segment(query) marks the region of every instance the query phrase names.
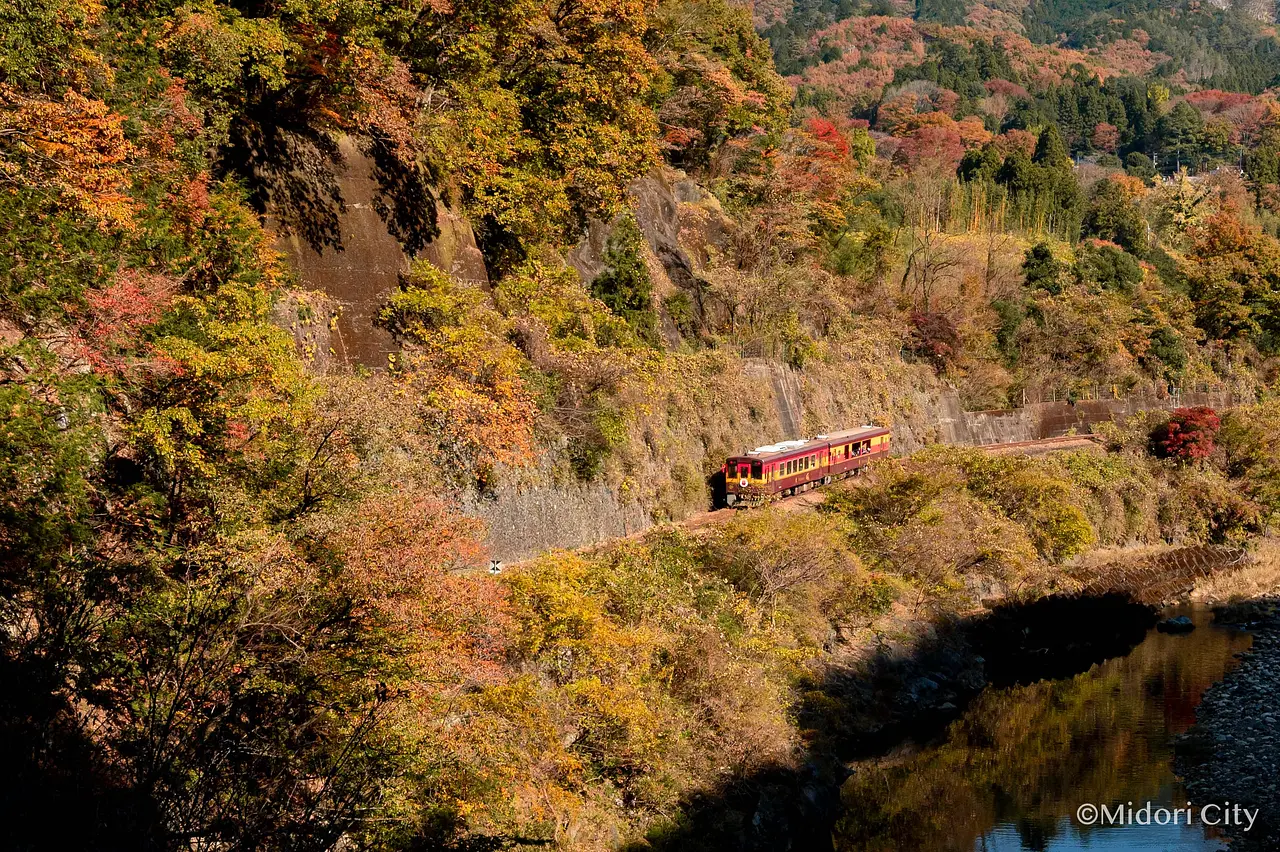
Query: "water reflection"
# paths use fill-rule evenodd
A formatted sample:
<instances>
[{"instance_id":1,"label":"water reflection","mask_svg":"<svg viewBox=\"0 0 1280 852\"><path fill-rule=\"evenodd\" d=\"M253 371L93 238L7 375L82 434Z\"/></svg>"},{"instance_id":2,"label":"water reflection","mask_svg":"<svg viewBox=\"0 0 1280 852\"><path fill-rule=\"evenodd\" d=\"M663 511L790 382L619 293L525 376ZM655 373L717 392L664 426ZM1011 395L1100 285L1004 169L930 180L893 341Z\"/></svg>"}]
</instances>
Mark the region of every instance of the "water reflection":
<instances>
[{"instance_id":1,"label":"water reflection","mask_svg":"<svg viewBox=\"0 0 1280 852\"><path fill-rule=\"evenodd\" d=\"M984 692L947 731L945 743L860 764L841 792L845 810L835 829L836 850L947 852L1038 850L1214 850L1222 847L1200 827L1172 826L1087 827L1078 824L1073 816L1080 803L1184 805L1187 797L1172 771L1172 738L1191 726L1200 696L1235 663L1232 655L1249 647L1249 635L1213 625L1208 610L1188 610L1198 629L1181 637L1152 631L1128 656L1110 660L1074 677Z\"/></svg>"}]
</instances>

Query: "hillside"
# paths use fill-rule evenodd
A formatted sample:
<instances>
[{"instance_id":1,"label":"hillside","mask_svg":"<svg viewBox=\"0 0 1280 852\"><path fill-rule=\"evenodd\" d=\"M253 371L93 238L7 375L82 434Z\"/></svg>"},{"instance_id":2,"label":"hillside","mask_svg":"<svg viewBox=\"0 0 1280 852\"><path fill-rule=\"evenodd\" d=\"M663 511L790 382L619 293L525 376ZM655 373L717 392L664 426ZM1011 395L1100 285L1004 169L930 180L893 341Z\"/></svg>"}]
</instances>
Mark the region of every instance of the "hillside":
<instances>
[{"instance_id":1,"label":"hillside","mask_svg":"<svg viewBox=\"0 0 1280 852\"><path fill-rule=\"evenodd\" d=\"M765 807L733 798L804 770L830 780L852 672L866 648L999 599L1077 588L1071 562L1099 546L1242 543L1266 530L1277 506L1275 387L1280 338L1280 53L1268 10L1189 4L760 3L752 10L721 0L450 0L262 3L0 0L0 751L7 771L0 806L18 849L564 849L733 847ZM554 551L499 577L482 572L500 523L539 550L594 541L707 510L722 459L750 445L866 422L892 426L903 456L809 512L760 511L698 534L667 526L588 555ZM1036 399L1174 400L1196 392L1238 401L1231 412L1149 413L1107 429L1109 453L999 459L935 445L965 409L1005 409Z\"/></svg>"}]
</instances>

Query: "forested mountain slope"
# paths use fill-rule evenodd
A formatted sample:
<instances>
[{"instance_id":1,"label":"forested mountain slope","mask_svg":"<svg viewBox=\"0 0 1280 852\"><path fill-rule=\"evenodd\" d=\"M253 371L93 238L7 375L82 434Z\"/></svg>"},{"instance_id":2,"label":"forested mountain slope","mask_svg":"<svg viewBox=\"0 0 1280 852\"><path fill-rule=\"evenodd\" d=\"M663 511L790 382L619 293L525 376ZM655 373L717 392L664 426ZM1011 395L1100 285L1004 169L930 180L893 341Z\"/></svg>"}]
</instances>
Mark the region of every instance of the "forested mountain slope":
<instances>
[{"instance_id":1,"label":"forested mountain slope","mask_svg":"<svg viewBox=\"0 0 1280 852\"><path fill-rule=\"evenodd\" d=\"M1039 392L1157 393L1198 384L1268 400L1280 349L1280 115L1275 34L1251 17L1198 4L1130 6L811 4L748 10L721 0L294 0L290 2L0 1L0 751L5 769L0 811L15 849L65 849L608 848L637 844L691 849L689 814L752 774L804 765L831 713L819 674L848 625L928 601L969 603L979 574L1012 589L1044 588L1062 561L1099 542L1240 539L1265 527L1274 506L1274 410L1250 407L1222 422L1222 452L1197 439L1170 460L1148 458L1141 435L1116 436L1117 456L1036 463L935 452L889 468L866 494L837 497L824 515L747 515L707 541L669 532L592 557L557 555L501 578L464 570L485 562L482 524L461 510L520 478L601 487L659 520L704 507L719 459L781 426L754 380L778 368L809 399L807 429L907 416L946 386L972 407L998 407ZM351 364L330 348L342 296L309 292L304 251L340 269L363 236L343 229L354 210L392 239L384 298L363 316L386 363ZM369 197L344 196L339 176L358 160ZM730 813L719 839L745 836L752 812Z\"/></svg>"}]
</instances>

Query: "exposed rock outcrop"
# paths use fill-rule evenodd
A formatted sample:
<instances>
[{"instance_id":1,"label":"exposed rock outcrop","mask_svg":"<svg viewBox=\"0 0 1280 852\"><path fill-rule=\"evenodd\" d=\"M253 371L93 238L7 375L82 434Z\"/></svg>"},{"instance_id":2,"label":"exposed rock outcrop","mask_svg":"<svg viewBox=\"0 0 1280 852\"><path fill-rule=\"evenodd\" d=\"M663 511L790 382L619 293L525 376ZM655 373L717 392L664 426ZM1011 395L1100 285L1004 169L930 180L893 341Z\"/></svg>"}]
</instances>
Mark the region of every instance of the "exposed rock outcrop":
<instances>
[{"instance_id":1,"label":"exposed rock outcrop","mask_svg":"<svg viewBox=\"0 0 1280 852\"><path fill-rule=\"evenodd\" d=\"M290 332L299 353L312 370L323 373L337 366L334 339L340 316L340 308L328 295L317 291L292 290L282 294L273 307L272 318L274 323Z\"/></svg>"},{"instance_id":2,"label":"exposed rock outcrop","mask_svg":"<svg viewBox=\"0 0 1280 852\"><path fill-rule=\"evenodd\" d=\"M416 258L426 260L460 280L488 283L487 269L470 225L416 178L396 174L384 158L357 137L338 135L325 140L324 156L282 179L262 182L268 221L278 235L278 244L298 276L302 288L325 294L336 306L336 318L328 344L332 352L326 364L382 368L398 347L390 334L375 324L376 314ZM294 224L305 217L328 224L322 229Z\"/></svg>"},{"instance_id":3,"label":"exposed rock outcrop","mask_svg":"<svg viewBox=\"0 0 1280 852\"><path fill-rule=\"evenodd\" d=\"M1210 0L1212 6L1226 10L1234 10L1254 19L1268 23L1274 23L1276 19L1276 5L1274 0Z\"/></svg>"},{"instance_id":4,"label":"exposed rock outcrop","mask_svg":"<svg viewBox=\"0 0 1280 852\"><path fill-rule=\"evenodd\" d=\"M628 190L634 215L645 240L644 258L653 284L654 306L662 321L663 336L668 345L679 345L680 334L664 307L666 299L677 291L689 293L700 311L702 284L699 274L709 261L711 251L724 246L732 230L732 223L722 210L717 199L683 172L662 166L633 183ZM617 222L616 218L608 222L594 220L590 222L581 240L567 255L566 262L578 271L584 282L589 282L606 269L604 259L609 239Z\"/></svg>"}]
</instances>

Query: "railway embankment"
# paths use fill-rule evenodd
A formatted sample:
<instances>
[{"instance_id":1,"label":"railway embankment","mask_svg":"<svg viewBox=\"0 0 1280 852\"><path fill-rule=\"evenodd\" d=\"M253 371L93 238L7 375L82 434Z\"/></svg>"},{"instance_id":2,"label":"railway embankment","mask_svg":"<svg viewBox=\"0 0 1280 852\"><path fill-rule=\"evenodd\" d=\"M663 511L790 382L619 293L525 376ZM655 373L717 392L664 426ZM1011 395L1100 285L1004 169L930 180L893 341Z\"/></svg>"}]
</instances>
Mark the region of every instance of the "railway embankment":
<instances>
[{"instance_id":1,"label":"railway embankment","mask_svg":"<svg viewBox=\"0 0 1280 852\"><path fill-rule=\"evenodd\" d=\"M592 546L670 521L704 524L711 489L704 472L746 447L853 423L876 422L892 424L894 453L910 453L931 445L978 447L991 454L1036 455L1091 446L1093 428L1148 412L1195 404L1224 410L1234 403L1231 393L1191 392L1175 396L1035 402L1013 409L964 411L956 392L918 382L883 400L843 386L848 377L812 371L808 376L781 365L746 361L733 365L734 377L721 377L725 396L761 400L746 407L749 417L735 421L733 408L703 423L701 410L665 413L657 407L633 426L640 434L627 442L616 470L606 466L597 480L586 482L565 474L554 450L535 470L513 472L491 493L473 500L468 509L486 523L490 548L503 561L519 561L550 549Z\"/></svg>"}]
</instances>

